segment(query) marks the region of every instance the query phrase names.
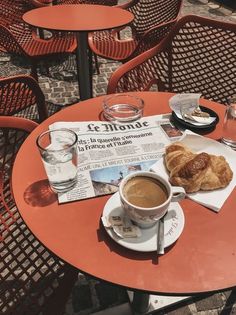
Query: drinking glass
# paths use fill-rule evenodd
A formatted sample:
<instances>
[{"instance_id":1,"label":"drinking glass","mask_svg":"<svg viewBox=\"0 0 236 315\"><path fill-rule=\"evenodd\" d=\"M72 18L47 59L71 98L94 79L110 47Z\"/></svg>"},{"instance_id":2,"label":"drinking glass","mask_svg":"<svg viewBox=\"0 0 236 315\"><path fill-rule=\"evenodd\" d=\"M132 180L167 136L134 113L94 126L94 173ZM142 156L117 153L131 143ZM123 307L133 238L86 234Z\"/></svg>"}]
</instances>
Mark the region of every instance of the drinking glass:
<instances>
[{"instance_id":1,"label":"drinking glass","mask_svg":"<svg viewBox=\"0 0 236 315\"><path fill-rule=\"evenodd\" d=\"M114 94L116 95L111 95L106 97L103 102L103 104L104 116L109 120L116 123L125 123L134 121L142 117L143 116L144 102L141 98L132 95L126 94Z\"/></svg>"},{"instance_id":2,"label":"drinking glass","mask_svg":"<svg viewBox=\"0 0 236 315\"><path fill-rule=\"evenodd\" d=\"M39 149L46 173L51 187L53 191L62 193L68 191L76 185L77 179L77 170L78 158L77 143L78 139L76 134L74 131L67 129L56 129L46 131L39 135L36 141L37 145Z\"/></svg>"},{"instance_id":3,"label":"drinking glass","mask_svg":"<svg viewBox=\"0 0 236 315\"><path fill-rule=\"evenodd\" d=\"M236 150L236 95L235 95L229 99L227 105L225 114L223 127L222 142L229 146L233 149Z\"/></svg>"}]
</instances>

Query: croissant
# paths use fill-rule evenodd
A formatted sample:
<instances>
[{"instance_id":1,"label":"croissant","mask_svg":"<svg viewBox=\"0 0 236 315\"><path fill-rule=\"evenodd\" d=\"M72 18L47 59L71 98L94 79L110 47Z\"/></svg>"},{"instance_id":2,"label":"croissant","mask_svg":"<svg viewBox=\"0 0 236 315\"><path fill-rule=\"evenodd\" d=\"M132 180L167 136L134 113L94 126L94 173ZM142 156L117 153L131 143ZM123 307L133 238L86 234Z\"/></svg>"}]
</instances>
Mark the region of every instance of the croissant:
<instances>
[{"instance_id":1,"label":"croissant","mask_svg":"<svg viewBox=\"0 0 236 315\"><path fill-rule=\"evenodd\" d=\"M182 186L186 191L188 193L196 192L200 190L212 190L225 187L229 184L233 177L233 173L229 165L223 156L217 156L209 154L205 152L197 154L193 152L186 146L179 142L175 142L166 148L165 157L164 159L167 170L170 172L170 184L177 186Z\"/></svg>"}]
</instances>

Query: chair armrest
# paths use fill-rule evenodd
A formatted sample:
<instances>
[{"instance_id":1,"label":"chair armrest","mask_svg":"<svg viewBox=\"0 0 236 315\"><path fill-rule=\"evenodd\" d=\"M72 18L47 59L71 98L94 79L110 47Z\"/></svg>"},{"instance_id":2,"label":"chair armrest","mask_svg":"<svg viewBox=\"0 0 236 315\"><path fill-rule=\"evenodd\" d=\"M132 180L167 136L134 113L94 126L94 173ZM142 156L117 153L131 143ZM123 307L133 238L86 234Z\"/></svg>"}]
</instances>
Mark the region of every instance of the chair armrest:
<instances>
[{"instance_id":1,"label":"chair armrest","mask_svg":"<svg viewBox=\"0 0 236 315\"><path fill-rule=\"evenodd\" d=\"M28 0L28 3L32 5L36 8L41 7L48 6L52 5L52 0Z\"/></svg>"},{"instance_id":2,"label":"chair armrest","mask_svg":"<svg viewBox=\"0 0 236 315\"><path fill-rule=\"evenodd\" d=\"M158 74L155 68L153 72L150 71L152 67L151 60L154 57L158 54L161 54L164 49L164 45L159 44L147 51L146 51L127 62L114 71L109 80L107 88L107 94L124 92L135 91L145 91L149 90L155 84L157 84L159 90L165 90L164 84Z\"/></svg>"},{"instance_id":3,"label":"chair armrest","mask_svg":"<svg viewBox=\"0 0 236 315\"><path fill-rule=\"evenodd\" d=\"M122 9L128 9L134 5L136 4L137 0L130 0L130 1L120 4L119 4L114 7L118 7Z\"/></svg>"},{"instance_id":4,"label":"chair armrest","mask_svg":"<svg viewBox=\"0 0 236 315\"><path fill-rule=\"evenodd\" d=\"M21 117L9 116L0 116L0 124L1 128L16 128L17 125L17 128L24 130L30 133L38 126L38 123L35 122L29 119ZM2 179L2 172L0 172L0 189L3 182Z\"/></svg>"}]
</instances>

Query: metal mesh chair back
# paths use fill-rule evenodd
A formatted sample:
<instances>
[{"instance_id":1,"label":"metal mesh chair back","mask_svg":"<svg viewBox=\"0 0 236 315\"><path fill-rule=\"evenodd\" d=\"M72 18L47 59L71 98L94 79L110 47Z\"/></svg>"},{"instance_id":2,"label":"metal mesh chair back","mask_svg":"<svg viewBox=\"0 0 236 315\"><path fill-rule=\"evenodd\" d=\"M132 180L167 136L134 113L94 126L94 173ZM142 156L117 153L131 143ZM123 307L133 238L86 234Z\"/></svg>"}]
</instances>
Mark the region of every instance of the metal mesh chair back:
<instances>
[{"instance_id":1,"label":"metal mesh chair back","mask_svg":"<svg viewBox=\"0 0 236 315\"><path fill-rule=\"evenodd\" d=\"M114 73L110 80L108 87L108 93L141 90L149 90L155 83L160 91L183 92L192 92L201 93L205 97L221 103L225 103L228 97L235 93L236 87L236 56L235 52L236 32L236 24L223 22L193 15L189 15L180 19L166 38L158 45L122 66Z\"/></svg>"},{"instance_id":2,"label":"metal mesh chair back","mask_svg":"<svg viewBox=\"0 0 236 315\"><path fill-rule=\"evenodd\" d=\"M126 30L121 34L120 30L104 31L93 32L89 36L89 44L92 51L101 57L124 62L133 58L142 52L145 51L159 43L167 34L176 21L181 9L182 4L182 0L172 0L168 1L164 0L132 0L129 2L118 6L129 11L134 14L134 20L129 25L131 29L131 37L126 35Z\"/></svg>"},{"instance_id":3,"label":"metal mesh chair back","mask_svg":"<svg viewBox=\"0 0 236 315\"><path fill-rule=\"evenodd\" d=\"M21 21L21 19L22 15L30 9L30 7L28 3L24 1L20 0L9 0L3 1L5 0L0 0L0 14L1 18L0 21L0 25L8 25Z\"/></svg>"},{"instance_id":4,"label":"metal mesh chair back","mask_svg":"<svg viewBox=\"0 0 236 315\"><path fill-rule=\"evenodd\" d=\"M134 14L134 19L131 24L133 35L136 39L138 39L143 36L144 33L152 27L165 22L175 19L178 15L181 7L182 1L178 0L167 0L169 1L163 0L133 0L127 10Z\"/></svg>"},{"instance_id":5,"label":"metal mesh chair back","mask_svg":"<svg viewBox=\"0 0 236 315\"><path fill-rule=\"evenodd\" d=\"M11 315L62 314L64 305L67 299L77 274L73 268L62 262L45 248L32 234L25 225L18 211L13 198L10 185L12 168L16 154L28 135L37 125L35 122L22 118L16 117L0 117L0 258L0 304L1 314L6 315Z\"/></svg>"},{"instance_id":6,"label":"metal mesh chair back","mask_svg":"<svg viewBox=\"0 0 236 315\"><path fill-rule=\"evenodd\" d=\"M22 17L24 13L34 8L30 0L0 0L0 50L12 53L24 55L29 58L32 65L32 75L37 79L36 67L36 63L43 58L47 58L52 55L60 55L73 52L77 46L75 38L73 34L65 32L51 32L53 36L49 39L45 39L39 38L38 34L35 28L32 27L23 21Z\"/></svg>"},{"instance_id":7,"label":"metal mesh chair back","mask_svg":"<svg viewBox=\"0 0 236 315\"><path fill-rule=\"evenodd\" d=\"M5 78L0 79L0 116L10 116L15 115L20 116L34 120L40 122L47 118L48 114L47 109L45 103L45 98L43 93L37 82L31 77L26 75L21 75Z\"/></svg>"},{"instance_id":8,"label":"metal mesh chair back","mask_svg":"<svg viewBox=\"0 0 236 315\"><path fill-rule=\"evenodd\" d=\"M119 0L56 0L55 3L56 4L93 4L102 5L106 5L110 6L117 5L118 1Z\"/></svg>"}]
</instances>

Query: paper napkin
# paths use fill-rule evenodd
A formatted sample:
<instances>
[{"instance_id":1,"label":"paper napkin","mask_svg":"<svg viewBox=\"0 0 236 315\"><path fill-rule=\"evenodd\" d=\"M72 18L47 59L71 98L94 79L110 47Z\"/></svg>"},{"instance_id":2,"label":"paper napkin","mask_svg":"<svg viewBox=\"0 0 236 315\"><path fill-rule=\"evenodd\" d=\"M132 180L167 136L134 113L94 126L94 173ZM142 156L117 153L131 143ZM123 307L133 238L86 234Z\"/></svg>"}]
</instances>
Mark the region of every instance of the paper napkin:
<instances>
[{"instance_id":1,"label":"paper napkin","mask_svg":"<svg viewBox=\"0 0 236 315\"><path fill-rule=\"evenodd\" d=\"M204 117L192 116L191 113L193 113L195 109L199 108L199 101L201 94L193 93L183 93L181 94L177 94L170 98L169 103L170 108L175 112L176 116L180 119L186 120L187 122L192 124L196 126L201 126L210 124L217 118L213 117Z\"/></svg>"},{"instance_id":2,"label":"paper napkin","mask_svg":"<svg viewBox=\"0 0 236 315\"><path fill-rule=\"evenodd\" d=\"M188 130L187 129L185 133L180 141L187 146L196 153L205 152L216 155L220 155L224 156L226 160L229 164L233 172L233 178L229 185L225 188L219 189L212 191L200 191L195 193L191 193L187 195L188 198L193 200L198 203L203 205L217 212L219 212L224 203L236 185L236 152L231 149L223 144L216 141L196 134ZM151 170L168 179L169 175L165 167L163 158L162 158L152 165Z\"/></svg>"}]
</instances>

